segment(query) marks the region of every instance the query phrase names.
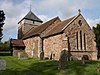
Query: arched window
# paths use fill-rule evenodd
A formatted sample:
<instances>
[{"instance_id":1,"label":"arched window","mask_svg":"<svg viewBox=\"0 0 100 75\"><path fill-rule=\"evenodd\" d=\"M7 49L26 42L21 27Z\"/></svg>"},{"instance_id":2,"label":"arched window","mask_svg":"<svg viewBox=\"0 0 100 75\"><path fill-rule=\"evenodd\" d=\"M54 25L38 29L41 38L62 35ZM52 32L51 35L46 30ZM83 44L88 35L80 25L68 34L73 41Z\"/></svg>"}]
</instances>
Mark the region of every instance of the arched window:
<instances>
[{"instance_id":1,"label":"arched window","mask_svg":"<svg viewBox=\"0 0 100 75\"><path fill-rule=\"evenodd\" d=\"M78 23L81 27L82 23L81 20L80 19Z\"/></svg>"},{"instance_id":2,"label":"arched window","mask_svg":"<svg viewBox=\"0 0 100 75\"><path fill-rule=\"evenodd\" d=\"M80 48L82 51L82 31L80 31Z\"/></svg>"},{"instance_id":3,"label":"arched window","mask_svg":"<svg viewBox=\"0 0 100 75\"><path fill-rule=\"evenodd\" d=\"M86 36L84 32L84 50L86 50Z\"/></svg>"},{"instance_id":4,"label":"arched window","mask_svg":"<svg viewBox=\"0 0 100 75\"><path fill-rule=\"evenodd\" d=\"M77 49L79 49L78 46L78 32L76 32L76 43L77 47L76 45Z\"/></svg>"},{"instance_id":5,"label":"arched window","mask_svg":"<svg viewBox=\"0 0 100 75\"><path fill-rule=\"evenodd\" d=\"M70 52L70 44L69 37L67 39L68 45L68 49Z\"/></svg>"}]
</instances>

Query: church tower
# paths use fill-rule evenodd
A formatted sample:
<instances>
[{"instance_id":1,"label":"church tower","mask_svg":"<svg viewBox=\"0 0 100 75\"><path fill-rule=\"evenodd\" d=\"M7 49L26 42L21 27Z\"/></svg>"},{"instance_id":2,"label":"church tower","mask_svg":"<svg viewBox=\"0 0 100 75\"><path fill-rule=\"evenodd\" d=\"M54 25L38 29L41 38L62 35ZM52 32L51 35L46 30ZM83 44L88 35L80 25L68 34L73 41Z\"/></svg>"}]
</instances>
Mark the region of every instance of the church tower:
<instances>
[{"instance_id":1,"label":"church tower","mask_svg":"<svg viewBox=\"0 0 100 75\"><path fill-rule=\"evenodd\" d=\"M18 31L18 39L22 39L25 33L27 33L33 26L34 28L42 24L43 21L40 19L30 10L26 16L17 23L19 24Z\"/></svg>"}]
</instances>

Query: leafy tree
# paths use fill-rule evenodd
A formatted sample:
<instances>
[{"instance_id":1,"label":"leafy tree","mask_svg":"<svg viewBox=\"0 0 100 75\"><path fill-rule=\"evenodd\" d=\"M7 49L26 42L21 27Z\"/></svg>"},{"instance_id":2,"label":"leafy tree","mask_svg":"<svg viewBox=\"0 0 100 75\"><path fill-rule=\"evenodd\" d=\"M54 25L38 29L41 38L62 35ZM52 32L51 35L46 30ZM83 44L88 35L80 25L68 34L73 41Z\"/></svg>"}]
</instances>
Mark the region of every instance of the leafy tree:
<instances>
[{"instance_id":1,"label":"leafy tree","mask_svg":"<svg viewBox=\"0 0 100 75\"><path fill-rule=\"evenodd\" d=\"M3 35L2 32L3 29L2 28L4 24L5 16L4 12L2 11L4 10L0 10L0 42L1 40Z\"/></svg>"},{"instance_id":2,"label":"leafy tree","mask_svg":"<svg viewBox=\"0 0 100 75\"><path fill-rule=\"evenodd\" d=\"M10 46L9 41L5 41L4 43L2 42L0 42L0 51L10 51Z\"/></svg>"},{"instance_id":3,"label":"leafy tree","mask_svg":"<svg viewBox=\"0 0 100 75\"><path fill-rule=\"evenodd\" d=\"M98 51L98 56L100 59L100 24L96 24L98 25L95 27L93 27L93 32L94 32L96 37L96 41L97 45L96 44Z\"/></svg>"}]
</instances>

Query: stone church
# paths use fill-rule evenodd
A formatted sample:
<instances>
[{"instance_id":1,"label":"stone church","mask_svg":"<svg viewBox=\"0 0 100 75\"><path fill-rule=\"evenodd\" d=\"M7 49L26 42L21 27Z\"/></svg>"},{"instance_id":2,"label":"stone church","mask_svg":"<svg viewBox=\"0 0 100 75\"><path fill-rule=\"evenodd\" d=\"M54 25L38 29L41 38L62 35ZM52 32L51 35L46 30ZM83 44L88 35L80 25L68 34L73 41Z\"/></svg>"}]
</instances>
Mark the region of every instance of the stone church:
<instances>
[{"instance_id":1,"label":"stone church","mask_svg":"<svg viewBox=\"0 0 100 75\"><path fill-rule=\"evenodd\" d=\"M97 58L97 51L96 44L94 40L95 40L95 36L92 30L89 25L86 21L82 15L80 11L78 11L78 14L72 17L62 21L59 17L56 17L44 23L43 22L43 21L36 16L32 11L29 11L27 15L18 22L19 25L18 30L18 39L11 39L11 44L13 56L18 56L19 53L24 52L26 53L28 57L34 58L47 59L51 59L58 60L60 56L61 51L65 50L69 53L68 54L69 59L73 59L82 60L84 58L90 60L96 60Z\"/></svg>"}]
</instances>

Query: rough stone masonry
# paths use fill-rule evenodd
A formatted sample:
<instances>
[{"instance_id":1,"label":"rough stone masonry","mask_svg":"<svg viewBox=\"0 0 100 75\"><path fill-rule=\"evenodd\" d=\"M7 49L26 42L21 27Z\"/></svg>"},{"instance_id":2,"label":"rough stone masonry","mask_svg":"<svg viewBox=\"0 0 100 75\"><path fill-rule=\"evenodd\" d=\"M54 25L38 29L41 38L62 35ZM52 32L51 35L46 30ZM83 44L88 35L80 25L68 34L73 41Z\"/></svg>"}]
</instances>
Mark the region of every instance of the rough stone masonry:
<instances>
[{"instance_id":1,"label":"rough stone masonry","mask_svg":"<svg viewBox=\"0 0 100 75\"><path fill-rule=\"evenodd\" d=\"M0 60L0 70L6 70L6 61L4 60Z\"/></svg>"}]
</instances>

